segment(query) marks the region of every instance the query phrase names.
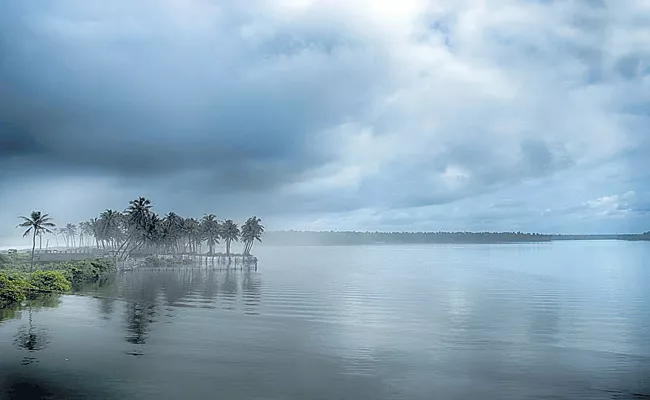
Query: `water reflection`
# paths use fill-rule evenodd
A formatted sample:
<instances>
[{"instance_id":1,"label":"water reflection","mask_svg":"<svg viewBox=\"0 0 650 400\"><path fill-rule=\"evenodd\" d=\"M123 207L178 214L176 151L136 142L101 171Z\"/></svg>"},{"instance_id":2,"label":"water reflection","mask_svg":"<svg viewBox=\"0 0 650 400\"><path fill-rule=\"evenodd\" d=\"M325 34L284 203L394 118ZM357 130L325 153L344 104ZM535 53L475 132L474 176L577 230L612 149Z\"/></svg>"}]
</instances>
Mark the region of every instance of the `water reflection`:
<instances>
[{"instance_id":1,"label":"water reflection","mask_svg":"<svg viewBox=\"0 0 650 400\"><path fill-rule=\"evenodd\" d=\"M237 310L241 298L244 314L259 315L262 282L259 273L252 271L218 270L211 269L187 268L187 269L152 271L135 271L119 275L115 282L113 297L106 297L107 291L100 287L94 294L98 297L99 309L105 320L114 312L115 297L124 301L126 341L132 344L145 345L157 322L168 323L179 314L175 310L181 308L220 308L226 310ZM142 350L133 350L139 355Z\"/></svg>"},{"instance_id":2,"label":"water reflection","mask_svg":"<svg viewBox=\"0 0 650 400\"><path fill-rule=\"evenodd\" d=\"M58 307L61 303L60 296L56 295L46 295L28 301L24 307L28 310L28 323L20 325L14 337L14 345L20 349L25 350L31 353L45 349L49 344L50 340L48 331L45 327L40 327L34 323L34 312L46 308L51 308ZM26 365L37 362L37 358L31 355L23 357L21 364Z\"/></svg>"},{"instance_id":3,"label":"water reflection","mask_svg":"<svg viewBox=\"0 0 650 400\"><path fill-rule=\"evenodd\" d=\"M155 305L137 302L129 302L126 306L127 328L127 342L134 344L145 344L150 329L150 325L154 322L154 318L156 315Z\"/></svg>"},{"instance_id":4,"label":"water reflection","mask_svg":"<svg viewBox=\"0 0 650 400\"><path fill-rule=\"evenodd\" d=\"M494 399L555 398L585 399L638 398L650 392L648 376L650 331L649 291L644 290L650 272L643 263L621 263L618 280L611 280L611 259L596 257L590 262L574 259L613 251L596 246L569 256L576 243L567 248L520 252L516 246L463 248L390 246L301 249L264 255L270 265L263 272L199 269L133 271L118 275L113 285L88 290L96 298L64 296L60 309L33 315L33 332L46 327L46 348L37 351L39 338L24 337L23 347L12 346L12 337L20 324L29 322L25 310L21 321L9 321L0 326L0 382L15 387L24 383L23 377L7 380L10 371L37 372L50 381L80 383L99 388L105 384L119 398L204 398L307 399L324 398L397 399L466 398ZM23 354L39 357L38 364L21 369L20 364ZM622 260L631 250L624 246L617 254ZM86 398L107 398L98 394ZM567 267L558 268L568 258ZM29 334L29 324L21 332Z\"/></svg>"},{"instance_id":5,"label":"water reflection","mask_svg":"<svg viewBox=\"0 0 650 400\"><path fill-rule=\"evenodd\" d=\"M242 290L242 298L244 302L246 314L253 315L259 315L259 310L261 298L261 280L259 274L255 273L251 273L251 271L246 271L243 275L241 284Z\"/></svg>"},{"instance_id":6,"label":"water reflection","mask_svg":"<svg viewBox=\"0 0 650 400\"><path fill-rule=\"evenodd\" d=\"M227 270L223 277L223 281L221 286L221 290L222 298L224 301L224 309L234 309L237 298L238 290L237 277L235 273L229 270Z\"/></svg>"}]
</instances>

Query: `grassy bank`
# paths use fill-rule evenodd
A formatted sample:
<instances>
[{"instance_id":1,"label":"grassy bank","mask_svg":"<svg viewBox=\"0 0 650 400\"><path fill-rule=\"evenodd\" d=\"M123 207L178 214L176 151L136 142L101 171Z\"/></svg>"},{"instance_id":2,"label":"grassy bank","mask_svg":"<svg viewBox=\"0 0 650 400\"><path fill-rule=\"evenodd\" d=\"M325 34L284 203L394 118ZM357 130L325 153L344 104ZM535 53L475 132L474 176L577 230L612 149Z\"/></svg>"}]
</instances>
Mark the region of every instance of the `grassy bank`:
<instances>
[{"instance_id":1,"label":"grassy bank","mask_svg":"<svg viewBox=\"0 0 650 400\"><path fill-rule=\"evenodd\" d=\"M95 283L105 279L116 271L113 261L108 259L92 259L77 261L54 262L34 265L32 273L32 267L23 254L0 254L0 308L14 303L18 303L45 293L66 293L77 287L90 283Z\"/></svg>"}]
</instances>

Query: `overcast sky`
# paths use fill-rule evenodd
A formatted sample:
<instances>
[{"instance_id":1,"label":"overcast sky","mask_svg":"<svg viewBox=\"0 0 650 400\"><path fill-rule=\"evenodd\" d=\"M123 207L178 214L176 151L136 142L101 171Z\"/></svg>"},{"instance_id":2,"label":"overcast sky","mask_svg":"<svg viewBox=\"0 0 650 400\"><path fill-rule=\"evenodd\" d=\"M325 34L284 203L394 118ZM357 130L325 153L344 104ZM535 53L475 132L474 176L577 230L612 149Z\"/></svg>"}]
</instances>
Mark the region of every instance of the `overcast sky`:
<instances>
[{"instance_id":1,"label":"overcast sky","mask_svg":"<svg viewBox=\"0 0 650 400\"><path fill-rule=\"evenodd\" d=\"M17 217L38 209L51 214L58 223L85 221L107 208L123 209L132 197L149 196L156 210L200 217L207 212L240 220L256 213L269 229L446 230L513 230L574 233L650 231L650 123L650 3L646 0L397 0L269 0L265 1L151 0L88 1L84 0L3 0L0 7L0 243L17 234Z\"/></svg>"}]
</instances>

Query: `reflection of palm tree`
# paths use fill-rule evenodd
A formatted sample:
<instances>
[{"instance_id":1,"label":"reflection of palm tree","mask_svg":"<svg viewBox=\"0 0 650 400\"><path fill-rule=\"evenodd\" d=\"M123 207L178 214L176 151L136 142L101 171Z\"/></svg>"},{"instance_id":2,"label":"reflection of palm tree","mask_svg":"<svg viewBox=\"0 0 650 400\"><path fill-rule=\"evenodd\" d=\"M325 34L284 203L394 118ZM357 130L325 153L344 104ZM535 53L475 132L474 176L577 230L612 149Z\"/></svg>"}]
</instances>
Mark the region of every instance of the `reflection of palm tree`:
<instances>
[{"instance_id":1,"label":"reflection of palm tree","mask_svg":"<svg viewBox=\"0 0 650 400\"><path fill-rule=\"evenodd\" d=\"M22 325L15 336L15 340L14 343L20 348L27 350L31 352L41 350L46 348L49 342L48 336L46 331L42 329L35 329L33 325L33 318L31 302L30 302L28 307L29 311L29 322L28 326Z\"/></svg>"},{"instance_id":2,"label":"reflection of palm tree","mask_svg":"<svg viewBox=\"0 0 650 400\"><path fill-rule=\"evenodd\" d=\"M114 310L114 305L115 299L110 297L100 297L99 300L99 310L102 315L102 319L108 320L112 314Z\"/></svg>"},{"instance_id":3,"label":"reflection of palm tree","mask_svg":"<svg viewBox=\"0 0 650 400\"><path fill-rule=\"evenodd\" d=\"M49 217L49 214L43 214L39 211L32 211L30 218L22 216L20 217L25 221L17 227L28 227L28 229L24 232L23 237L28 236L31 231L33 238L33 243L31 255L31 260L32 266L34 261L34 255L36 243L36 236L39 235L39 236L43 233L53 233L49 228L55 227L55 223L49 222L53 219Z\"/></svg>"},{"instance_id":4,"label":"reflection of palm tree","mask_svg":"<svg viewBox=\"0 0 650 400\"><path fill-rule=\"evenodd\" d=\"M154 304L145 304L137 302L127 303L127 329L130 335L127 338L127 342L135 344L145 344L147 336L149 332L149 326L153 321L152 319L155 315L155 308Z\"/></svg>"},{"instance_id":5,"label":"reflection of palm tree","mask_svg":"<svg viewBox=\"0 0 650 400\"><path fill-rule=\"evenodd\" d=\"M215 269L210 269L207 274L206 279L205 285L205 289L203 293L203 298L206 300L213 300L217 296L219 289L218 281L216 276Z\"/></svg>"},{"instance_id":6,"label":"reflection of palm tree","mask_svg":"<svg viewBox=\"0 0 650 400\"><path fill-rule=\"evenodd\" d=\"M242 298L246 306L252 308L246 311L249 313L254 310L254 313L257 313L257 308L259 307L261 296L261 285L258 274L252 274L250 270L246 270L243 276L241 285L242 287Z\"/></svg>"},{"instance_id":7,"label":"reflection of palm tree","mask_svg":"<svg viewBox=\"0 0 650 400\"><path fill-rule=\"evenodd\" d=\"M221 286L221 291L225 298L230 299L228 300L234 301L237 296L238 290L237 278L233 272L228 268L224 277L224 280Z\"/></svg>"}]
</instances>

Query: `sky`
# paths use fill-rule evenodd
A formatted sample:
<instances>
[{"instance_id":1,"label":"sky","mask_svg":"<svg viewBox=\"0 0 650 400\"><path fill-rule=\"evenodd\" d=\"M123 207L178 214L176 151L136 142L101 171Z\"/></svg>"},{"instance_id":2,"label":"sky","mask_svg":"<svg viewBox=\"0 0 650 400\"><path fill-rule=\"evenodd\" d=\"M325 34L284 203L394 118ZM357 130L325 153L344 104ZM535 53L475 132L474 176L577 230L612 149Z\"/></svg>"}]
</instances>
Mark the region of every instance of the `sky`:
<instances>
[{"instance_id":1,"label":"sky","mask_svg":"<svg viewBox=\"0 0 650 400\"><path fill-rule=\"evenodd\" d=\"M60 223L85 221L107 208L123 210L134 197L150 197L156 211L200 217L205 213L238 220L257 214L269 230L448 230L589 233L641 232L650 230L650 124L650 2L643 0L390 0L250 0L114 0L106 3L80 0L7 0L0 2L0 243L16 242L18 217L40 209Z\"/></svg>"}]
</instances>

